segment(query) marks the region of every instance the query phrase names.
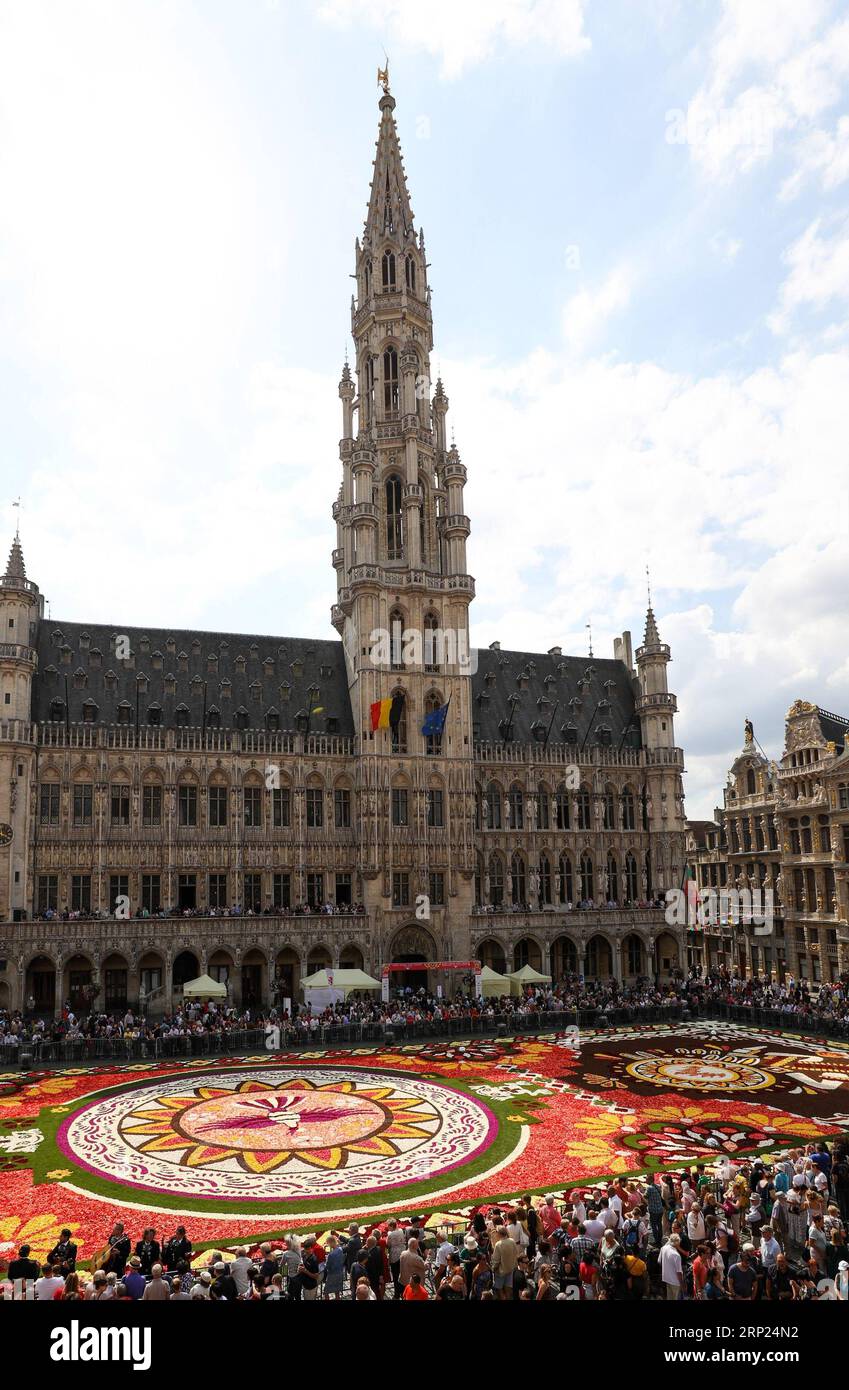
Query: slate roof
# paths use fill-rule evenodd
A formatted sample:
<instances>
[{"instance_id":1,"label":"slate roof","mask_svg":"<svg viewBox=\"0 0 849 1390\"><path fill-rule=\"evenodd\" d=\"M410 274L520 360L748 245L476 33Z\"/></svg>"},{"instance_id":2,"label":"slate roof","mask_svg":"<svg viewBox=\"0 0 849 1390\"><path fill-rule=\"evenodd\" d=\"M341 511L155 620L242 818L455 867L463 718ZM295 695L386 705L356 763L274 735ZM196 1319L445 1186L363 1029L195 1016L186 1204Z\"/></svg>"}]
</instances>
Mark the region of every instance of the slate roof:
<instances>
[{"instance_id":1,"label":"slate roof","mask_svg":"<svg viewBox=\"0 0 849 1390\"><path fill-rule=\"evenodd\" d=\"M528 744L536 741L532 729L536 723L551 728L549 746L570 742L564 727L573 726L579 749L588 731L587 748L600 741L600 731L609 730L611 747L618 748L630 723L634 725L625 736L623 748L640 748L639 722L634 715L636 680L619 660L486 649L478 652L478 669L473 679L473 716L476 742L502 742L504 736L499 726L513 715L509 741ZM598 709L599 702L605 702L608 708ZM519 697L512 707L510 702L513 695Z\"/></svg>"},{"instance_id":2,"label":"slate roof","mask_svg":"<svg viewBox=\"0 0 849 1390\"><path fill-rule=\"evenodd\" d=\"M137 701L139 726L148 726L150 708L159 706L163 728L178 724L177 709L188 710L182 722L199 729L205 714L219 711L221 728L237 727L239 714L246 728L265 729L269 713L277 715L281 732L294 730L296 713L310 706L309 687L315 685L320 693L311 700L323 713L313 716L312 731L354 736L354 728L341 641L162 629L122 628L44 620L38 625L38 672L33 683L33 719L40 724L65 717L53 704L67 698L70 723L83 722L83 704L95 702L97 723L120 724L119 706L130 707L126 721L135 726ZM589 728L587 748L607 738L610 747L640 747L639 724L634 715L635 682L622 663L615 660L484 649L472 682L475 742L502 742L514 707L509 742L534 744L533 726L551 727L549 745L582 744ZM131 665L116 658L115 639L126 635L135 658Z\"/></svg>"},{"instance_id":3,"label":"slate roof","mask_svg":"<svg viewBox=\"0 0 849 1390\"><path fill-rule=\"evenodd\" d=\"M37 633L38 671L33 683L33 718L38 724L50 721L52 701L65 699L66 678L70 722L82 722L84 702L95 701L98 723L119 724L118 708L122 704L131 706L130 724L135 724L137 690L140 726L148 726L150 707L160 705L162 727L175 726L179 706L188 708L188 726L202 727L205 683L207 713L218 708L221 728L236 728L238 711L245 711L247 728L264 729L268 712L277 711L280 731L294 730L296 713L310 707L309 687L315 685L320 693L311 702L324 711L312 718L311 731L352 736L354 731L342 643L334 641L160 629L120 628L43 620ZM119 634L128 637L134 665L116 659L114 642ZM217 669L209 669L209 656L217 657ZM147 677L146 691L137 679ZM86 676L83 688L78 672Z\"/></svg>"}]
</instances>

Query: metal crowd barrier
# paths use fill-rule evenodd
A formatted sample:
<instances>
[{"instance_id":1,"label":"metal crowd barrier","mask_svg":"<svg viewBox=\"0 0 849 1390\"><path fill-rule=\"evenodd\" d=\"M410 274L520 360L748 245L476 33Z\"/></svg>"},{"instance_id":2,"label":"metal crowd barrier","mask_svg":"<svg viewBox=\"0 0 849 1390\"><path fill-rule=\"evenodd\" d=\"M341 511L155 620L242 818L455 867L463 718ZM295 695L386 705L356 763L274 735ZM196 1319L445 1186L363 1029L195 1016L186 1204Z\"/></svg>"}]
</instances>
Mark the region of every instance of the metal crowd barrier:
<instances>
[{"instance_id":1,"label":"metal crowd barrier","mask_svg":"<svg viewBox=\"0 0 849 1390\"><path fill-rule=\"evenodd\" d=\"M776 1010L717 1003L701 1005L695 999L687 1005L634 1007L626 1006L611 1010L544 1011L532 1014L503 1013L492 1016L460 1016L432 1021L324 1024L314 1031L293 1026L281 1029L280 1052L386 1044L413 1045L417 1043L556 1032L570 1028L612 1030L645 1024L685 1022L698 1017L844 1040L849 1039L849 1025L822 1018L802 1019ZM152 1039L85 1038L57 1041L36 1039L4 1048L0 1065L18 1065L26 1071L48 1065L71 1066L96 1065L105 1061L136 1062L186 1058L261 1055L268 1051L266 1031L262 1028L207 1032L202 1034Z\"/></svg>"}]
</instances>

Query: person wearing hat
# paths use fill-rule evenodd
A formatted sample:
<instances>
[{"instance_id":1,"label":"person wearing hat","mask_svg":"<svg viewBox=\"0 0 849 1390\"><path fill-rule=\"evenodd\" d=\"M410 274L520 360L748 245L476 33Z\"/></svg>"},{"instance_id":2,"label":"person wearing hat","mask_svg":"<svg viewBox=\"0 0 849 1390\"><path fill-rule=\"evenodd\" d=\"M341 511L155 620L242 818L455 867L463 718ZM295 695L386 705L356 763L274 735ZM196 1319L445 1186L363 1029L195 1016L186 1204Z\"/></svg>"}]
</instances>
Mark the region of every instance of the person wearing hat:
<instances>
[{"instance_id":1,"label":"person wearing hat","mask_svg":"<svg viewBox=\"0 0 849 1390\"><path fill-rule=\"evenodd\" d=\"M128 1271L123 1280L130 1299L135 1301L143 1297L146 1284L145 1278L141 1271L141 1261L139 1256L133 1254L128 1263Z\"/></svg>"},{"instance_id":2,"label":"person wearing hat","mask_svg":"<svg viewBox=\"0 0 849 1390\"><path fill-rule=\"evenodd\" d=\"M193 1287L190 1294L191 1300L200 1299L209 1299L210 1295L209 1291L212 1280L212 1276L205 1270L201 1272L198 1282Z\"/></svg>"},{"instance_id":3,"label":"person wearing hat","mask_svg":"<svg viewBox=\"0 0 849 1390\"><path fill-rule=\"evenodd\" d=\"M849 1261L843 1259L839 1263L835 1278L835 1293L839 1301L849 1301Z\"/></svg>"},{"instance_id":4,"label":"person wearing hat","mask_svg":"<svg viewBox=\"0 0 849 1390\"><path fill-rule=\"evenodd\" d=\"M65 1228L61 1231L59 1243L48 1254L48 1262L58 1269L63 1278L75 1271L77 1254L77 1246L71 1239L71 1232L69 1228Z\"/></svg>"},{"instance_id":5,"label":"person wearing hat","mask_svg":"<svg viewBox=\"0 0 849 1390\"><path fill-rule=\"evenodd\" d=\"M141 1272L146 1278L150 1278L152 1270L154 1264L160 1263L161 1252L159 1243L156 1239L156 1232L152 1226L144 1230L143 1237L136 1245L134 1254L140 1259Z\"/></svg>"},{"instance_id":6,"label":"person wearing hat","mask_svg":"<svg viewBox=\"0 0 849 1390\"><path fill-rule=\"evenodd\" d=\"M213 1271L213 1279L210 1291L212 1298L224 1301L235 1301L239 1296L238 1286L232 1275L228 1272L227 1267L223 1260L218 1260L215 1265Z\"/></svg>"}]
</instances>

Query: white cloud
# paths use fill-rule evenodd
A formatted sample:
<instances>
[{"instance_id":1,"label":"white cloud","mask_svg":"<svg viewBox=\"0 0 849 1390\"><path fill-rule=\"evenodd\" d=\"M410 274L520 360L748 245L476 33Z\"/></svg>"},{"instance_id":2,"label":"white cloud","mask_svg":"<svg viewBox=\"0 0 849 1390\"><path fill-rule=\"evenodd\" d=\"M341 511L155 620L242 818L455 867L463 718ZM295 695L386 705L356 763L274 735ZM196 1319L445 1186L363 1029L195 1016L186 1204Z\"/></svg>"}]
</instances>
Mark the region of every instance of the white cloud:
<instances>
[{"instance_id":1,"label":"white cloud","mask_svg":"<svg viewBox=\"0 0 849 1390\"><path fill-rule=\"evenodd\" d=\"M686 104L686 127L691 156L711 178L721 178L749 170L767 161L778 147L788 147L798 167L785 185L785 196L792 196L797 182L819 172L824 187L842 176L842 119L832 134L827 128L830 110L844 97L849 70L849 20L841 17L830 0L724 0L723 12L710 41L705 81Z\"/></svg>"},{"instance_id":2,"label":"white cloud","mask_svg":"<svg viewBox=\"0 0 849 1390\"><path fill-rule=\"evenodd\" d=\"M731 237L724 233L716 233L710 240L709 244L712 251L722 260L727 263L734 262L739 254L743 244L741 239Z\"/></svg>"},{"instance_id":3,"label":"white cloud","mask_svg":"<svg viewBox=\"0 0 849 1390\"><path fill-rule=\"evenodd\" d=\"M786 200L794 199L809 181L816 180L823 191L830 192L844 183L849 177L849 116L842 116L838 122L834 134L824 130L815 130L801 142L798 148L798 165L793 174L786 179L781 188L781 197Z\"/></svg>"},{"instance_id":4,"label":"white cloud","mask_svg":"<svg viewBox=\"0 0 849 1390\"><path fill-rule=\"evenodd\" d=\"M320 19L343 29L366 24L384 34L386 44L412 50L421 49L441 60L443 76L450 79L458 78L464 70L507 48L531 48L565 57L578 57L591 47L584 29L584 0L460 0L431 0L425 5L416 5L407 0L312 0Z\"/></svg>"},{"instance_id":5,"label":"white cloud","mask_svg":"<svg viewBox=\"0 0 849 1390\"><path fill-rule=\"evenodd\" d=\"M786 332L795 313L806 305L820 312L835 301L849 303L849 219L843 217L830 235L825 231L822 219L815 219L787 251L784 258L790 272L780 288L779 304L769 319L770 326L777 335Z\"/></svg>"},{"instance_id":6,"label":"white cloud","mask_svg":"<svg viewBox=\"0 0 849 1390\"><path fill-rule=\"evenodd\" d=\"M562 323L564 339L572 350L582 352L594 346L604 331L610 318L627 307L630 302L633 282L633 275L629 267L619 266L610 272L598 288L580 290L567 301L562 314Z\"/></svg>"}]
</instances>

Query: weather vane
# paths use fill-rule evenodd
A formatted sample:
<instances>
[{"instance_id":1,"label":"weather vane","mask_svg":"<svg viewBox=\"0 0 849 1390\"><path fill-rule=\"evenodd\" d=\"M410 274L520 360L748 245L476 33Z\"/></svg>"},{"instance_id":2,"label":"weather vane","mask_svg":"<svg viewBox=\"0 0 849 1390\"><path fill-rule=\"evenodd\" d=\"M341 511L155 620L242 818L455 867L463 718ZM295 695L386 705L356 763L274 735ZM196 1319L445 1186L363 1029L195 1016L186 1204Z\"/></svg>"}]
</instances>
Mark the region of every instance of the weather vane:
<instances>
[{"instance_id":1,"label":"weather vane","mask_svg":"<svg viewBox=\"0 0 849 1390\"><path fill-rule=\"evenodd\" d=\"M378 85L382 84L383 88L385 94L389 94L389 62L388 57L384 50L385 62L385 67L378 68L377 77Z\"/></svg>"},{"instance_id":2,"label":"weather vane","mask_svg":"<svg viewBox=\"0 0 849 1390\"><path fill-rule=\"evenodd\" d=\"M650 609L652 606L652 594L651 581L650 568L647 564L646 569L647 582L648 604Z\"/></svg>"},{"instance_id":3,"label":"weather vane","mask_svg":"<svg viewBox=\"0 0 849 1390\"><path fill-rule=\"evenodd\" d=\"M19 529L20 517L21 501L20 496L12 503L13 507L17 509L16 530L16 539L19 539Z\"/></svg>"}]
</instances>

